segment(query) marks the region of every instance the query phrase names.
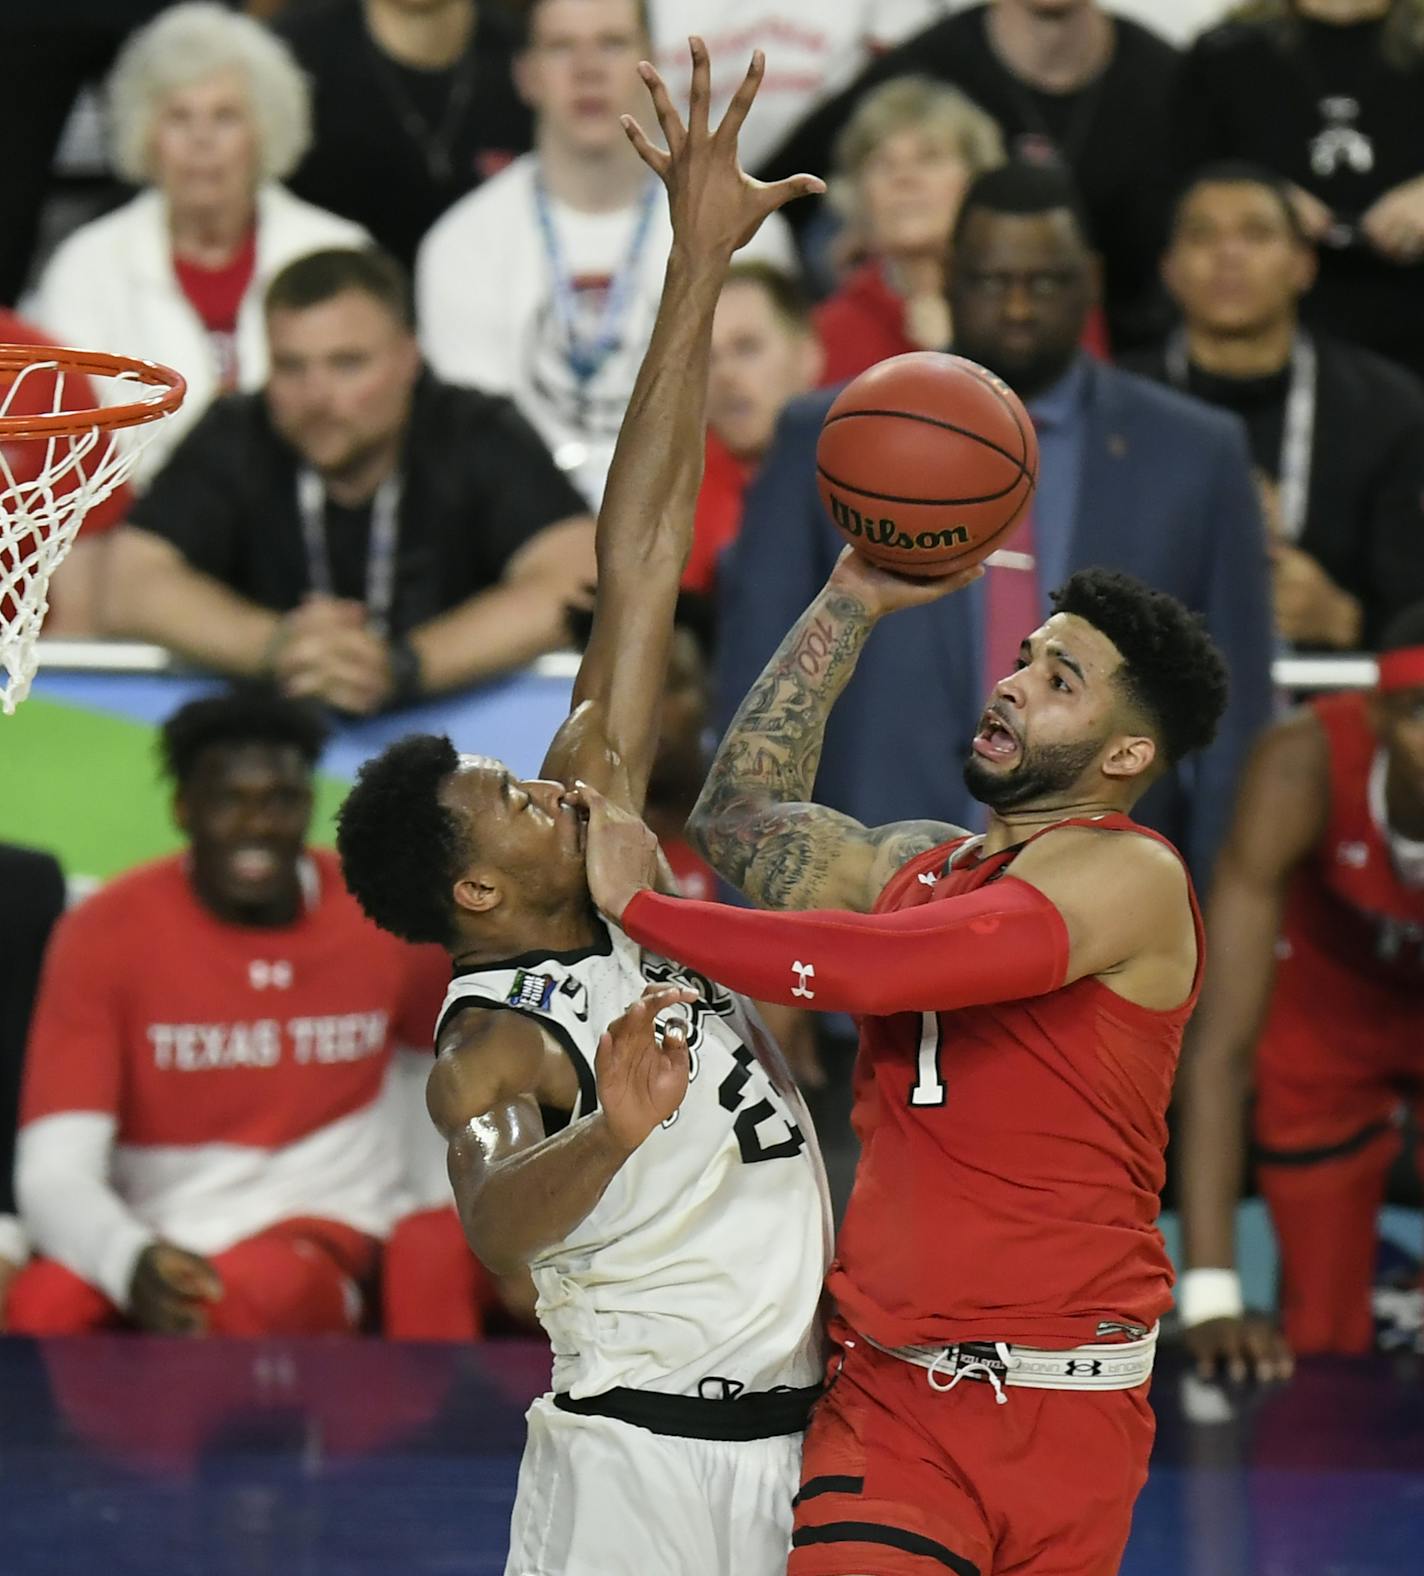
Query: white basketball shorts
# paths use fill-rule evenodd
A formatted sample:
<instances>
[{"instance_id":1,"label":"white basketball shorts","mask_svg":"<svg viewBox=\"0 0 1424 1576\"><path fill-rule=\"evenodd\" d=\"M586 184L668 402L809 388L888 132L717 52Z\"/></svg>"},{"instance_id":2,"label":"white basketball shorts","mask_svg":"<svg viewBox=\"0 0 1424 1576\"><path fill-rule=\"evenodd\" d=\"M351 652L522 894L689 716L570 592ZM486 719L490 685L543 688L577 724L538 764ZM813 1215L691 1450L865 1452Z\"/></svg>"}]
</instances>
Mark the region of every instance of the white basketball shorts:
<instances>
[{"instance_id":1,"label":"white basketball shorts","mask_svg":"<svg viewBox=\"0 0 1424 1576\"><path fill-rule=\"evenodd\" d=\"M535 1401L528 1414L528 1437L520 1468L505 1576L784 1576L790 1549L793 1498L799 1485L802 1438L798 1433L740 1442L694 1439L660 1434L607 1417L564 1413L547 1396Z\"/></svg>"}]
</instances>

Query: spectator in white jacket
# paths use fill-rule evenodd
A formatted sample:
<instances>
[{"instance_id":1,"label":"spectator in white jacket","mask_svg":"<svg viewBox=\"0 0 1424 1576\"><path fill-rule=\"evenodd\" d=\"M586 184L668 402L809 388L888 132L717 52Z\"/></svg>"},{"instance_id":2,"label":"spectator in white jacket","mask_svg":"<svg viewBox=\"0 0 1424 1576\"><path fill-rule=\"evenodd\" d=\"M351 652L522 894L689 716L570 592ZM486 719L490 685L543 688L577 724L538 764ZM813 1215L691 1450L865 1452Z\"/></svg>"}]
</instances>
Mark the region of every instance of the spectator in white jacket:
<instances>
[{"instance_id":1,"label":"spectator in white jacket","mask_svg":"<svg viewBox=\"0 0 1424 1576\"><path fill-rule=\"evenodd\" d=\"M174 366L188 381L186 404L147 447L135 479L144 485L219 392L261 388L268 370L262 304L266 284L286 264L316 249L361 244L367 237L359 226L299 200L277 183L296 166L311 137L307 84L288 49L259 22L205 0L173 7L130 38L109 79L114 158L120 173L146 188L123 207L80 228L60 246L39 281L34 314L59 341L79 347L140 356ZM110 383L103 397L123 398L123 386Z\"/></svg>"}]
</instances>

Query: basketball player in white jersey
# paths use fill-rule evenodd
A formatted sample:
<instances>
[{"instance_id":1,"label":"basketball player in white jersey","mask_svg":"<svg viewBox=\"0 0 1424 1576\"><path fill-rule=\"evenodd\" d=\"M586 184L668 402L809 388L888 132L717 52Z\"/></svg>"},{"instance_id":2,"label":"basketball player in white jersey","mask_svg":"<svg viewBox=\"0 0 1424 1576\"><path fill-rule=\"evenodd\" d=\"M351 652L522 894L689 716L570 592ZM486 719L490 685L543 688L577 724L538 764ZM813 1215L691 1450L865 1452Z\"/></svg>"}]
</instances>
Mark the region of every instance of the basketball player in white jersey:
<instances>
[{"instance_id":1,"label":"basketball player in white jersey","mask_svg":"<svg viewBox=\"0 0 1424 1576\"><path fill-rule=\"evenodd\" d=\"M448 738L411 736L366 765L341 815L339 843L348 882L368 914L396 935L445 943L455 961L428 1092L430 1112L447 1139L450 1177L470 1245L496 1274L531 1268L554 1353L553 1393L533 1404L514 1513L507 1576L764 1576L785 1569L803 1425L821 1368L818 1299L829 1248L829 1212L811 1125L777 1049L745 1004L710 981L648 954L596 916L586 886L582 816L565 798L575 779L594 782L624 806L641 807L657 740L659 705L701 468L711 317L733 252L782 203L821 186L807 176L765 187L741 174L735 142L764 70L759 53L720 126L709 131L707 52L693 40L693 89L685 128L652 67L642 67L670 151L659 151L631 121L628 136L667 187L675 236L659 316L620 436L597 528L599 579L592 633L574 690L574 710L553 741L539 780L520 782L498 761L458 754Z\"/></svg>"}]
</instances>

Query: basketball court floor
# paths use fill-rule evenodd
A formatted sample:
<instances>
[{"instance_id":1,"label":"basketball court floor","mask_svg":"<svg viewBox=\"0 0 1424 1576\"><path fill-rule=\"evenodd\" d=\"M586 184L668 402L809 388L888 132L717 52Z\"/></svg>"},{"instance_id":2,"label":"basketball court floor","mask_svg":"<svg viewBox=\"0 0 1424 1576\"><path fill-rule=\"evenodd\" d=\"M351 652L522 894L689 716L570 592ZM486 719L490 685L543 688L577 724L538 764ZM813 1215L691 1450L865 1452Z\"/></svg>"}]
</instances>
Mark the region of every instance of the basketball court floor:
<instances>
[{"instance_id":1,"label":"basketball court floor","mask_svg":"<svg viewBox=\"0 0 1424 1576\"><path fill-rule=\"evenodd\" d=\"M129 1336L45 1342L0 1339L0 1573L24 1576L499 1576L523 1430L522 1410L547 1379L546 1358L533 1342L458 1348L349 1341L191 1343ZM1123 1576L1419 1576L1424 1562L1424 1362L1410 1358L1308 1363L1293 1384L1261 1396L1201 1385L1168 1360L1153 1387L1160 1432L1152 1479L1142 1499Z\"/></svg>"}]
</instances>

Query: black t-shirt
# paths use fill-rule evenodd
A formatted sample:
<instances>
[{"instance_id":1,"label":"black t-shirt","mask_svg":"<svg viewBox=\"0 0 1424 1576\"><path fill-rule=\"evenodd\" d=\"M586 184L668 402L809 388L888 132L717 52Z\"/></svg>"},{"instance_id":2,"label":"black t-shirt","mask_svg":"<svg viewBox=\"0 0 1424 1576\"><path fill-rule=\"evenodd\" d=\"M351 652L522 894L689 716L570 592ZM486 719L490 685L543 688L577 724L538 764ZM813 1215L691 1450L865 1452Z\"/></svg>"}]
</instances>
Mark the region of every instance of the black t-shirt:
<instances>
[{"instance_id":1,"label":"black t-shirt","mask_svg":"<svg viewBox=\"0 0 1424 1576\"><path fill-rule=\"evenodd\" d=\"M417 387L402 462L391 632L402 635L499 581L509 560L539 531L560 520L587 512L585 503L555 464L539 437L507 399L442 383L426 373ZM296 607L313 586L298 499L299 457L273 429L261 394L222 397L205 413L129 513L132 523L173 543L191 565L257 604L282 612ZM324 523L326 550L336 594L364 600L372 508L340 508L327 502Z\"/></svg>"},{"instance_id":2,"label":"black t-shirt","mask_svg":"<svg viewBox=\"0 0 1424 1576\"><path fill-rule=\"evenodd\" d=\"M405 65L382 51L368 33L360 0L326 0L277 24L313 83L314 144L288 184L303 198L363 224L380 244L410 267L425 231L453 203L532 145L532 116L514 90L511 73L515 42L508 20L490 5L480 5L475 33L465 57L452 68L430 71Z\"/></svg>"},{"instance_id":3,"label":"black t-shirt","mask_svg":"<svg viewBox=\"0 0 1424 1576\"><path fill-rule=\"evenodd\" d=\"M1369 644L1396 613L1424 597L1424 388L1399 367L1356 347L1316 335L1317 389L1306 518L1298 545L1318 561L1336 583L1362 601L1365 640ZM1236 411L1245 422L1254 464L1278 481L1290 370L1264 378L1227 379L1188 365L1188 391L1215 405ZM1160 350L1127 358L1124 366L1162 382L1169 382L1165 354Z\"/></svg>"},{"instance_id":4,"label":"black t-shirt","mask_svg":"<svg viewBox=\"0 0 1424 1576\"><path fill-rule=\"evenodd\" d=\"M47 941L65 905L65 882L59 865L51 855L0 843L0 1213L14 1213L13 1181L15 1136L26 1043Z\"/></svg>"},{"instance_id":5,"label":"black t-shirt","mask_svg":"<svg viewBox=\"0 0 1424 1576\"><path fill-rule=\"evenodd\" d=\"M1424 58L1407 69L1392 64L1382 55L1379 21L1340 26L1302 20L1288 33L1261 24L1231 23L1208 31L1191 48L1180 77L1175 115L1175 164L1180 176L1215 160L1242 159L1261 164L1322 199L1342 222L1341 245L1321 247L1319 280L1303 306L1306 319L1333 334L1360 343L1424 376L1424 265L1401 265L1379 255L1352 230L1365 211L1385 192L1424 173Z\"/></svg>"},{"instance_id":6,"label":"black t-shirt","mask_svg":"<svg viewBox=\"0 0 1424 1576\"><path fill-rule=\"evenodd\" d=\"M995 52L988 33L989 5L980 5L954 14L877 58L853 84L811 115L767 163L768 173L778 176L804 171L825 175L830 169L834 139L868 89L898 76L923 75L957 86L998 121L1011 152L1028 157L1059 156L1073 171L1104 266L1106 315L1115 349L1148 343L1161 333L1167 313L1158 278L1158 261L1165 237L1170 194L1162 177L1169 144L1171 99L1180 55L1169 43L1135 22L1116 17L1113 58L1097 79L1078 91L1060 94L1040 92L1019 81ZM785 210L792 223L805 222L805 205L797 202Z\"/></svg>"}]
</instances>

